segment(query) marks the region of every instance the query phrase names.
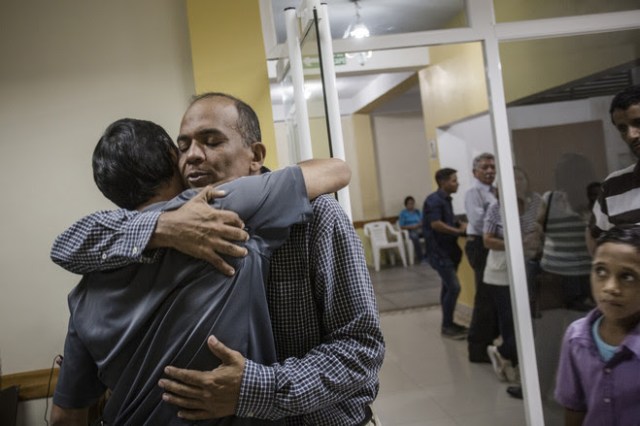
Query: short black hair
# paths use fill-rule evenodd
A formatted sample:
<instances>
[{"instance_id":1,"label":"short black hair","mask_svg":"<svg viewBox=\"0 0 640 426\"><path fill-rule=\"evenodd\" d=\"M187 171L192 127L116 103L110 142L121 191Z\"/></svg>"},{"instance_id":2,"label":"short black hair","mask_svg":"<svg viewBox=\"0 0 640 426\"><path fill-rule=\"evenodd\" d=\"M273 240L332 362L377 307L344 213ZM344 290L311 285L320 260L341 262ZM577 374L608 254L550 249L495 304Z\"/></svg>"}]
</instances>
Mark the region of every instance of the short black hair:
<instances>
[{"instance_id":1,"label":"short black hair","mask_svg":"<svg viewBox=\"0 0 640 426\"><path fill-rule=\"evenodd\" d=\"M260 125L258 117L252 107L240 99L232 95L220 92L208 92L194 96L191 101L190 106L203 99L207 99L217 97L225 98L233 102L236 108L238 115L237 129L246 145L251 146L254 142L262 142Z\"/></svg>"},{"instance_id":2,"label":"short black hair","mask_svg":"<svg viewBox=\"0 0 640 426\"><path fill-rule=\"evenodd\" d=\"M177 167L178 149L168 134L161 126L149 121L126 118L115 121L107 128L94 149L92 161L94 180L101 192L110 200L121 208L134 209L146 202L157 194L158 187L169 181L179 172Z\"/></svg>"},{"instance_id":3,"label":"short black hair","mask_svg":"<svg viewBox=\"0 0 640 426\"><path fill-rule=\"evenodd\" d=\"M634 247L640 255L640 226L635 224L631 224L629 225L624 225L616 226L606 231L602 232L596 240L596 249L606 243L610 243L627 244Z\"/></svg>"},{"instance_id":4,"label":"short black hair","mask_svg":"<svg viewBox=\"0 0 640 426\"><path fill-rule=\"evenodd\" d=\"M619 109L623 111L636 104L640 104L640 85L634 85L627 88L616 94L612 100L609 111L610 115L613 115L614 110Z\"/></svg>"},{"instance_id":5,"label":"short black hair","mask_svg":"<svg viewBox=\"0 0 640 426\"><path fill-rule=\"evenodd\" d=\"M414 197L410 196L407 196L404 200L404 204L405 208L407 204L409 201L414 201L415 204L415 200Z\"/></svg>"},{"instance_id":6,"label":"short black hair","mask_svg":"<svg viewBox=\"0 0 640 426\"><path fill-rule=\"evenodd\" d=\"M443 168L436 171L435 176L436 183L437 183L439 187L440 187L442 183L448 180L449 180L450 176L458 172L457 171L457 170L450 168Z\"/></svg>"}]
</instances>

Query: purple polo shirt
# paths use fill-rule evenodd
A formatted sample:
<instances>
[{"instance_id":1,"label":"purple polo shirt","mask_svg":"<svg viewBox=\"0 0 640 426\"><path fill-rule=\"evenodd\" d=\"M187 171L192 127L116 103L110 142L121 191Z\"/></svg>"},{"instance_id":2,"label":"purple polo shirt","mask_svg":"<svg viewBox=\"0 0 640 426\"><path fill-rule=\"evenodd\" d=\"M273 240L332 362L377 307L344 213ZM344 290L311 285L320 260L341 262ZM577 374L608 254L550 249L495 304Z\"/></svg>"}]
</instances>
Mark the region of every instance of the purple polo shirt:
<instances>
[{"instance_id":1,"label":"purple polo shirt","mask_svg":"<svg viewBox=\"0 0 640 426\"><path fill-rule=\"evenodd\" d=\"M592 335L592 327L595 320L603 314L595 308L587 316L572 323L567 330L564 337L557 378L555 393L555 399L566 408L577 411L587 411L583 425L605 425L609 426L640 425L640 324L628 334L613 357L606 364L601 358Z\"/></svg>"}]
</instances>

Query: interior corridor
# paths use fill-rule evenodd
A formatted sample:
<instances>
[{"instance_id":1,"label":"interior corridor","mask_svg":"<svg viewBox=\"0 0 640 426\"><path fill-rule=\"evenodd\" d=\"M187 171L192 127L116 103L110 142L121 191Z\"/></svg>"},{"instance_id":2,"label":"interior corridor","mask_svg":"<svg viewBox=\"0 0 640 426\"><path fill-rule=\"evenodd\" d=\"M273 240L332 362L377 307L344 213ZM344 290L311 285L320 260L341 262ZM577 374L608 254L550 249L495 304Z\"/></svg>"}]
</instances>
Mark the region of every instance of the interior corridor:
<instances>
[{"instance_id":1,"label":"interior corridor","mask_svg":"<svg viewBox=\"0 0 640 426\"><path fill-rule=\"evenodd\" d=\"M440 309L438 305L389 310L391 286L398 290L394 300L398 303L402 300L434 301L435 289L439 287L438 276L426 265L415 265L407 267L387 267L377 273L371 270L372 279L381 310L381 321L386 343L386 354L380 377L380 391L374 407L384 426L496 426L500 425L509 426L526 425L523 401L511 397L505 392L508 384L498 381L490 364L474 364L467 361L466 342L447 339L440 336ZM563 310L543 311L542 318L535 321L536 344L543 396L546 426L561 425L563 412L552 400L553 382L556 353L559 349L559 342L566 326L581 313Z\"/></svg>"}]
</instances>

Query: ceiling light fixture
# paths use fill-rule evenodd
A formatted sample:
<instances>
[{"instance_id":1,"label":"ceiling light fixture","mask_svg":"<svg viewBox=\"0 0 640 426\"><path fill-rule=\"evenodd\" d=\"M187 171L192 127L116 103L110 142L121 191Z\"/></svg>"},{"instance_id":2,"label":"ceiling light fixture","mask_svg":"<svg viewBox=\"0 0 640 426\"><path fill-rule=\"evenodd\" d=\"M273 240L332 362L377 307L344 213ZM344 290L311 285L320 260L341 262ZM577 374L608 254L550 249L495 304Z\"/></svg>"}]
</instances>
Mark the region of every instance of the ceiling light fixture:
<instances>
[{"instance_id":1,"label":"ceiling light fixture","mask_svg":"<svg viewBox=\"0 0 640 426\"><path fill-rule=\"evenodd\" d=\"M343 39L351 38L356 39L362 39L370 36L370 32L367 26L362 21L360 14L360 7L359 0L351 0L355 7L355 19L347 28L344 34ZM355 58L362 67L368 59L372 57L372 51L360 51L362 52L350 53L346 53L346 58Z\"/></svg>"}]
</instances>

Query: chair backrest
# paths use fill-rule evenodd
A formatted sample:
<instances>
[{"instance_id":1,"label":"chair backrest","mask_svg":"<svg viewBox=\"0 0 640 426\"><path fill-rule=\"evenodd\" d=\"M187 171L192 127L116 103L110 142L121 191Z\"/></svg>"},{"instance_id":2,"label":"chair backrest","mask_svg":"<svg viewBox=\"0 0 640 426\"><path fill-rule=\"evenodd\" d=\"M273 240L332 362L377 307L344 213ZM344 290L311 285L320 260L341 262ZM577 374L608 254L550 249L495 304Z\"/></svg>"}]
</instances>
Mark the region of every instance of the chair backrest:
<instances>
[{"instance_id":1,"label":"chair backrest","mask_svg":"<svg viewBox=\"0 0 640 426\"><path fill-rule=\"evenodd\" d=\"M386 221L377 221L375 222L371 222L364 225L364 230L365 234L370 238L373 245L380 245L387 244L389 241L387 234L387 229L392 229L390 223Z\"/></svg>"}]
</instances>

